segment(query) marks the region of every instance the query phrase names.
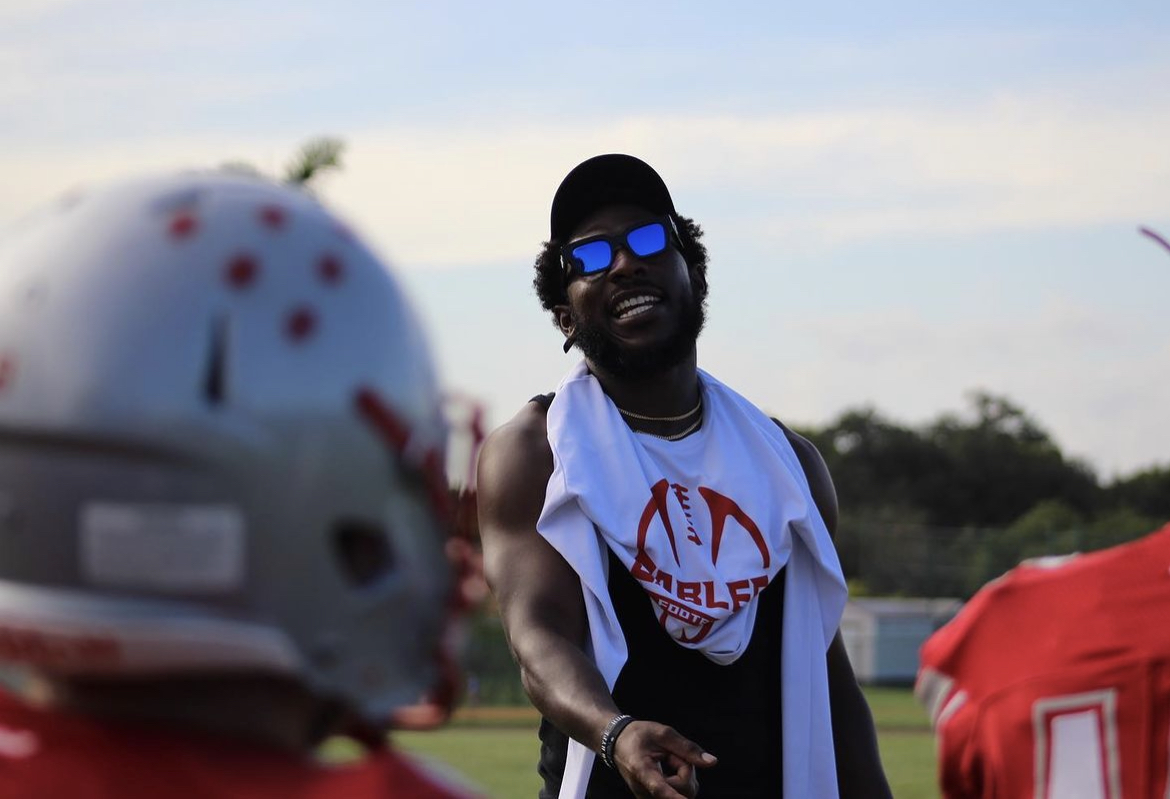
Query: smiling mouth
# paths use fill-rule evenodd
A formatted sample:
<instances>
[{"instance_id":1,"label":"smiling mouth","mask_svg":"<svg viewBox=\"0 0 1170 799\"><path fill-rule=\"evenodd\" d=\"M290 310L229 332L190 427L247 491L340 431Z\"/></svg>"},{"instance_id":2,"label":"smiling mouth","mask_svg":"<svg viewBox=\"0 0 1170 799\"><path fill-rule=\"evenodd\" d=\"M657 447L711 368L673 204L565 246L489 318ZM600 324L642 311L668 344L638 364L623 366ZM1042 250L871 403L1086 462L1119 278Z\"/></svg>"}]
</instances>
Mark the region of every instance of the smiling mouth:
<instances>
[{"instance_id":1,"label":"smiling mouth","mask_svg":"<svg viewBox=\"0 0 1170 799\"><path fill-rule=\"evenodd\" d=\"M660 298L649 295L638 295L622 301L615 306L614 311L614 316L619 320L628 319L642 314L648 311L661 302Z\"/></svg>"}]
</instances>

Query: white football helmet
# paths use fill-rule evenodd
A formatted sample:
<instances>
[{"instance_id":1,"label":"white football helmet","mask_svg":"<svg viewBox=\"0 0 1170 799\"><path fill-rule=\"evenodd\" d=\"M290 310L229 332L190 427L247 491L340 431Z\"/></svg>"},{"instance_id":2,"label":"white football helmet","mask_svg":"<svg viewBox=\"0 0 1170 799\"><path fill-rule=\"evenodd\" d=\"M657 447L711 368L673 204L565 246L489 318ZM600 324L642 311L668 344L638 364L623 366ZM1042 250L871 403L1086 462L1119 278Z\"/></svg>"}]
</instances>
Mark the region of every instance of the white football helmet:
<instances>
[{"instance_id":1,"label":"white football helmet","mask_svg":"<svg viewBox=\"0 0 1170 799\"><path fill-rule=\"evenodd\" d=\"M420 326L394 277L347 229L304 193L248 176L194 173L128 182L77 195L22 221L0 236L0 660L60 675L129 675L258 671L287 674L381 722L431 688L451 596L442 463L446 434L431 357Z\"/></svg>"}]
</instances>

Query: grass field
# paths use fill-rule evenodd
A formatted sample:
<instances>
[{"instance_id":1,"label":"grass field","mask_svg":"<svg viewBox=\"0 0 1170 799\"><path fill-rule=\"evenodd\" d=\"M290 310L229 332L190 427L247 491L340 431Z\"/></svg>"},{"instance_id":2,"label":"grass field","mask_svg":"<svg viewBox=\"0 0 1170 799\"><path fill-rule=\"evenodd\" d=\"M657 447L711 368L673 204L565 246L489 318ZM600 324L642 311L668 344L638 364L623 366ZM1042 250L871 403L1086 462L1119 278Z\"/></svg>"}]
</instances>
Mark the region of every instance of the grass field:
<instances>
[{"instance_id":1,"label":"grass field","mask_svg":"<svg viewBox=\"0 0 1170 799\"><path fill-rule=\"evenodd\" d=\"M449 765L494 799L534 799L538 789L536 767L539 746L536 736L538 717L530 708L469 708L458 713L453 723L443 730L425 733L400 733L394 738L401 747L430 761ZM933 741L925 714L907 689L873 688L865 690L877 724L883 762L896 799L937 799Z\"/></svg>"}]
</instances>

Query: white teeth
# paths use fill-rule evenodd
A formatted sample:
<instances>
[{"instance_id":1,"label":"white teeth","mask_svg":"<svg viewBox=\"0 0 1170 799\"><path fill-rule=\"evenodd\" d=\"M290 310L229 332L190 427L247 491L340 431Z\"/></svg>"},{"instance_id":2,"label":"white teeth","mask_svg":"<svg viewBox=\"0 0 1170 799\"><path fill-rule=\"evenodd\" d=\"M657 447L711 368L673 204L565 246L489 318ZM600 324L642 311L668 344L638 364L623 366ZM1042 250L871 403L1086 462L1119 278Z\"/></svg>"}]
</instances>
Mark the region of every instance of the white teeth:
<instances>
[{"instance_id":1,"label":"white teeth","mask_svg":"<svg viewBox=\"0 0 1170 799\"><path fill-rule=\"evenodd\" d=\"M661 300L659 298L648 295L640 295L622 301L615 306L614 313L620 319L636 316L649 310Z\"/></svg>"},{"instance_id":2,"label":"white teeth","mask_svg":"<svg viewBox=\"0 0 1170 799\"><path fill-rule=\"evenodd\" d=\"M639 306L619 314L617 318L621 319L630 318L649 311L653 307L650 305L645 305L643 306Z\"/></svg>"}]
</instances>

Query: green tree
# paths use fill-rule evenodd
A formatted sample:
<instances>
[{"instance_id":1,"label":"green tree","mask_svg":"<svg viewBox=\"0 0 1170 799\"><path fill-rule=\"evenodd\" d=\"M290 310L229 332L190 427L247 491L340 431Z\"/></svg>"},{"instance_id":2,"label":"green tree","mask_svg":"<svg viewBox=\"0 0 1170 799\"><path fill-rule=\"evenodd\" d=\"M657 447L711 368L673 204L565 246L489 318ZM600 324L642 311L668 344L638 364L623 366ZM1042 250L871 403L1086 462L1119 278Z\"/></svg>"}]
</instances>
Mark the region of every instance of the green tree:
<instances>
[{"instance_id":1,"label":"green tree","mask_svg":"<svg viewBox=\"0 0 1170 799\"><path fill-rule=\"evenodd\" d=\"M968 422L953 416L945 416L928 429L927 436L945 456L946 465L940 474L944 479L932 481L933 494L929 500L930 517L937 523L950 525L1003 526L1010 524L1043 500L1058 500L1081 513L1090 512L1099 502L1099 489L1095 474L1084 464L1065 458L1057 446L1032 419L1008 399L983 392L974 392L971 396L973 419Z\"/></svg>"},{"instance_id":2,"label":"green tree","mask_svg":"<svg viewBox=\"0 0 1170 799\"><path fill-rule=\"evenodd\" d=\"M1084 464L1066 458L1040 425L1008 399L985 392L970 395L970 410L962 416L949 414L917 429L897 424L870 408L848 410L823 429L801 431L819 447L834 477L841 508L837 545L845 575L874 594L965 595L1026 557L1072 551L1090 538L1090 521L1102 502L1096 475Z\"/></svg>"},{"instance_id":3,"label":"green tree","mask_svg":"<svg viewBox=\"0 0 1170 799\"><path fill-rule=\"evenodd\" d=\"M944 454L918 431L893 423L871 408L846 411L823 430L801 430L820 450L834 478L840 504L845 511L880 515L887 519L898 518L904 522L927 521L932 484L946 465Z\"/></svg>"},{"instance_id":4,"label":"green tree","mask_svg":"<svg viewBox=\"0 0 1170 799\"><path fill-rule=\"evenodd\" d=\"M1104 506L1113 509L1130 508L1143 515L1162 523L1170 521L1170 467L1154 467L1139 472L1130 476L1116 479L1104 488Z\"/></svg>"},{"instance_id":5,"label":"green tree","mask_svg":"<svg viewBox=\"0 0 1170 799\"><path fill-rule=\"evenodd\" d=\"M316 176L324 172L341 168L341 157L345 145L340 139L329 137L319 137L310 140L304 144L287 166L284 173L284 182L294 186L307 187Z\"/></svg>"},{"instance_id":6,"label":"green tree","mask_svg":"<svg viewBox=\"0 0 1170 799\"><path fill-rule=\"evenodd\" d=\"M331 137L316 137L306 142L291 159L278 179L286 184L300 188L311 193L313 180L320 174L328 171L342 168L341 156L345 147L343 140ZM226 162L220 165L220 170L258 177L265 177L264 173L250 162L236 160Z\"/></svg>"},{"instance_id":7,"label":"green tree","mask_svg":"<svg viewBox=\"0 0 1170 799\"><path fill-rule=\"evenodd\" d=\"M1026 559L1044 556L1069 554L1080 550L1086 526L1085 516L1062 500L1048 499L1039 502L1010 525L1004 528L988 531L974 553L970 564L968 594L986 582L999 576Z\"/></svg>"},{"instance_id":8,"label":"green tree","mask_svg":"<svg viewBox=\"0 0 1170 799\"><path fill-rule=\"evenodd\" d=\"M1159 528L1166 523L1165 517L1156 517L1148 515L1133 507L1125 506L1117 508L1108 509L1100 513L1089 522L1079 543L1081 551L1089 551L1107 548L1136 539Z\"/></svg>"},{"instance_id":9,"label":"green tree","mask_svg":"<svg viewBox=\"0 0 1170 799\"><path fill-rule=\"evenodd\" d=\"M953 528L1007 526L1042 500L1056 499L1085 514L1099 503L1099 489L1095 475L1087 466L1064 457L1054 442L1026 413L1007 399L981 391L971 394L972 411L967 418L947 414L921 430L895 424L871 408L847 411L822 430L802 430L820 449L834 477L842 509L860 515L905 508L906 520Z\"/></svg>"}]
</instances>

